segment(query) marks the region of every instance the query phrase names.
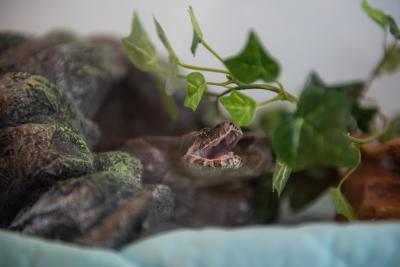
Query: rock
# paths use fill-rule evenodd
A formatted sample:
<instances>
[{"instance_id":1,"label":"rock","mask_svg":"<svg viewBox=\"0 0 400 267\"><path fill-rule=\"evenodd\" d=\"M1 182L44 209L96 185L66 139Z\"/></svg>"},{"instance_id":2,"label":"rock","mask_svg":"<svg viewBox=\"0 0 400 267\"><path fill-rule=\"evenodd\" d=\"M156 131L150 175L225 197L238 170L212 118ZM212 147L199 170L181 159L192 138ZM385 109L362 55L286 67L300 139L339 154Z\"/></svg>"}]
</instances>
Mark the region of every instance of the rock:
<instances>
[{"instance_id":1,"label":"rock","mask_svg":"<svg viewBox=\"0 0 400 267\"><path fill-rule=\"evenodd\" d=\"M125 65L120 62L119 52L115 51L114 47L106 43L95 43L76 38L72 34L59 32L40 38L25 42L19 45L8 48L4 53L0 54L0 73L13 72L26 72L45 77L55 84L56 88L69 97L80 109L86 116L90 117L94 115L108 90L110 90L114 82L118 81L126 73Z\"/></svg>"},{"instance_id":2,"label":"rock","mask_svg":"<svg viewBox=\"0 0 400 267\"><path fill-rule=\"evenodd\" d=\"M147 192L136 191L135 186L127 186L125 177L120 181L118 173L106 171L77 178L69 179L58 183L47 192L29 209L17 217L12 223L10 229L19 230L26 234L76 243L84 245L98 246L117 247L137 236L151 203L151 194Z\"/></svg>"},{"instance_id":3,"label":"rock","mask_svg":"<svg viewBox=\"0 0 400 267\"><path fill-rule=\"evenodd\" d=\"M86 138L90 144L94 144L98 141L100 133L96 125L91 121L85 118L76 106L63 94L58 91L53 84L44 77L21 72L9 73L0 76L0 128L14 126L25 123L57 123L60 125L65 125L82 133Z\"/></svg>"},{"instance_id":4,"label":"rock","mask_svg":"<svg viewBox=\"0 0 400 267\"><path fill-rule=\"evenodd\" d=\"M400 219L400 172L399 165L400 137L389 141L383 144L375 143L367 144L362 146L362 162L360 166L346 181L343 185L343 192L349 201L357 218L361 220L377 220Z\"/></svg>"},{"instance_id":5,"label":"rock","mask_svg":"<svg viewBox=\"0 0 400 267\"><path fill-rule=\"evenodd\" d=\"M95 167L98 174L109 173L113 176L117 177L119 182L123 182L131 186L136 190L142 189L142 166L141 162L137 158L131 157L128 153L117 151L112 152L107 152L99 153L95 155Z\"/></svg>"},{"instance_id":6,"label":"rock","mask_svg":"<svg viewBox=\"0 0 400 267\"><path fill-rule=\"evenodd\" d=\"M158 223L171 218L174 205L172 191L165 185L154 185L141 190L141 165L139 161L122 152L109 152L95 155L96 172L91 174L58 182L47 192L30 208L20 213L11 224L10 229L22 231L23 233L48 238L66 241L81 245L117 248L138 238L146 227L147 228L153 223Z\"/></svg>"},{"instance_id":7,"label":"rock","mask_svg":"<svg viewBox=\"0 0 400 267\"><path fill-rule=\"evenodd\" d=\"M237 226L254 223L256 222L254 206L255 198L255 189L251 182L239 182L224 185L193 189L182 190L178 189L174 190L176 197L176 201L174 213L172 221L180 225L180 227L200 227L219 226L228 227Z\"/></svg>"},{"instance_id":8,"label":"rock","mask_svg":"<svg viewBox=\"0 0 400 267\"><path fill-rule=\"evenodd\" d=\"M70 128L54 124L41 124L27 123L14 127L3 128L0 133L0 154L2 157L0 164L0 173L2 177L10 177L13 184L17 183L19 184L32 182L38 179L52 179L56 180L83 175L93 170L93 157L91 152L84 139L75 131ZM2 183L0 188L4 188L4 183Z\"/></svg>"},{"instance_id":9,"label":"rock","mask_svg":"<svg viewBox=\"0 0 400 267\"><path fill-rule=\"evenodd\" d=\"M15 47L30 40L31 39L27 36L19 33L13 32L0 32L0 54L5 52L6 50L10 48Z\"/></svg>"},{"instance_id":10,"label":"rock","mask_svg":"<svg viewBox=\"0 0 400 267\"><path fill-rule=\"evenodd\" d=\"M34 203L41 193L45 191L58 180L79 176L93 171L93 157L84 139L75 131L67 127L61 126L57 124L39 124L27 123L15 127L1 128L0 136L0 225L7 225L14 217L21 208Z\"/></svg>"},{"instance_id":11,"label":"rock","mask_svg":"<svg viewBox=\"0 0 400 267\"><path fill-rule=\"evenodd\" d=\"M162 136L135 138L127 140L121 149L140 159L143 165L143 180L144 186L161 183L171 188L174 198L173 216L165 221L172 224L173 228L179 227L234 226L249 224L257 222L255 206L257 191L255 182L271 165L271 156L268 145L261 136L253 134L246 134L237 144L234 150L236 155L240 155L243 161L243 166L239 169L231 170L227 169L221 170L193 170L184 165L182 157L194 140L195 132L180 137ZM165 230L158 222L151 225L146 231L150 233ZM165 229L170 229L170 225Z\"/></svg>"},{"instance_id":12,"label":"rock","mask_svg":"<svg viewBox=\"0 0 400 267\"><path fill-rule=\"evenodd\" d=\"M176 196L172 190L167 185L159 184L153 185L146 185L145 188L147 191L151 192L153 201L148 218L146 226L145 225L146 230L150 228L157 227L160 223L168 221L172 218L174 213L175 207L175 200Z\"/></svg>"},{"instance_id":13,"label":"rock","mask_svg":"<svg viewBox=\"0 0 400 267\"><path fill-rule=\"evenodd\" d=\"M130 66L127 77L114 87L107 95L98 112L94 118L102 133L101 139L96 149L99 151L105 151L119 148L127 139L143 136L166 135L181 135L192 130L195 125L195 114L189 109L183 107L183 99L179 100L175 99L179 109L177 117L174 121L167 111L163 102L163 96L160 92L155 78Z\"/></svg>"}]
</instances>

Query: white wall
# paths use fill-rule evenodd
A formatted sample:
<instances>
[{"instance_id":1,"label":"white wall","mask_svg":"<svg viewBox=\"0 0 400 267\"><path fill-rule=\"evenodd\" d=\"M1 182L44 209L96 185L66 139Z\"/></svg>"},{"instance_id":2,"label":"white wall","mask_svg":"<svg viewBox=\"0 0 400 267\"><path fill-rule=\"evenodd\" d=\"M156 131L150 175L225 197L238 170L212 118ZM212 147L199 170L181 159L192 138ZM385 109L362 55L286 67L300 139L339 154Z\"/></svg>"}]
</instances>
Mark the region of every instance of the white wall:
<instances>
[{"instance_id":1,"label":"white wall","mask_svg":"<svg viewBox=\"0 0 400 267\"><path fill-rule=\"evenodd\" d=\"M187 13L187 6L192 5L202 27L206 39L222 56L229 56L240 50L244 44L249 28L255 29L269 51L280 61L282 68L281 80L289 91L296 92L301 86L310 70L317 70L327 82L338 82L350 79L364 79L382 54L382 31L362 12L359 0L250 0L246 1L232 0L204 0L200 1L174 0L67 0L0 0L0 30L14 30L40 34L55 28L69 28L83 34L102 33L111 33L117 36L122 36L128 34L133 10L137 10L150 34L160 51L165 52L155 34L152 19L152 13L156 16L163 26L176 50L184 61L204 65L218 65L217 61L201 50L194 61L189 51L192 32L191 26ZM377 98L385 113L390 114L400 110L398 103L400 96L400 74L386 75L375 82L369 95ZM400 23L400 0L370 0L371 4L382 8L394 16Z\"/></svg>"}]
</instances>

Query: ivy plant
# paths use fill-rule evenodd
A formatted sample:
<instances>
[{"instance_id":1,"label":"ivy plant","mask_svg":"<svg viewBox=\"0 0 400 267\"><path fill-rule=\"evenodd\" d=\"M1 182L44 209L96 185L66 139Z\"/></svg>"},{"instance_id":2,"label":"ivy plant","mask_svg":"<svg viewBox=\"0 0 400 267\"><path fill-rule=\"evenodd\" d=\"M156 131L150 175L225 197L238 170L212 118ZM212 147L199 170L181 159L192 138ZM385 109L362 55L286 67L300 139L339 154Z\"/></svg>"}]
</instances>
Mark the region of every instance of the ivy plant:
<instances>
[{"instance_id":1,"label":"ivy plant","mask_svg":"<svg viewBox=\"0 0 400 267\"><path fill-rule=\"evenodd\" d=\"M366 80L337 85L326 85L315 72L310 75L298 99L287 91L279 81L280 65L262 43L260 39L254 31L250 31L243 49L233 56L222 57L209 45L191 6L188 11L193 30L192 42L190 50L194 57L198 48L204 47L224 68L216 68L194 65L183 62L173 48L160 23L154 18L155 27L159 38L168 53L168 64L163 64L142 25L137 14L134 14L130 34L122 40L126 53L134 65L141 70L158 73L164 80L164 90L172 93L181 79L186 82L186 93L184 106L195 111L204 97L209 97L217 106L222 105L233 121L240 126L246 126L252 123L258 109L276 101L285 101L293 105L293 112L283 112L276 116L268 135L277 158L272 180L272 190L281 195L291 174L319 166L327 166L331 168L347 168L348 171L338 185L330 190L337 213L341 214L349 220L355 219L351 206L341 191L342 184L360 164L360 145L378 138L382 133L377 133L366 139L358 139L350 135L350 132L359 131L369 134L371 122L378 112L377 106L363 106L360 100L376 77L387 71L395 71L400 65L400 50L396 43L400 36L400 32L394 19L380 10L371 7L366 0L362 0L361 4L367 15L383 29L385 39L383 56ZM255 89L269 91L275 94L272 98L259 102L243 92L248 89ZM221 75L224 81L213 81L208 79L206 73L216 73ZM387 33L392 35L393 43L387 44ZM211 91L210 87L223 89ZM183 74L182 70L187 70L188 74Z\"/></svg>"}]
</instances>

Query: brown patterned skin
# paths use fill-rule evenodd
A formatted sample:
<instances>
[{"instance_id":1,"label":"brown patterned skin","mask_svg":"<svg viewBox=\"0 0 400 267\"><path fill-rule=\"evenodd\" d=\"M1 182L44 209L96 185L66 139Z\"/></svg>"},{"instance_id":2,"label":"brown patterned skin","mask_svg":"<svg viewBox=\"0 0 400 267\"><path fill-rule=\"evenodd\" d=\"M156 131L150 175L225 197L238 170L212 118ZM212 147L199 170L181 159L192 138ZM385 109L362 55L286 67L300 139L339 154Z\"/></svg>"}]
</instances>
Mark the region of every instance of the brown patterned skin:
<instances>
[{"instance_id":1,"label":"brown patterned skin","mask_svg":"<svg viewBox=\"0 0 400 267\"><path fill-rule=\"evenodd\" d=\"M238 141L242 138L243 134L239 127L231 122L225 121L212 128L205 128L199 131L193 143L189 148L183 157L184 162L186 162L189 167L198 168L206 167L228 169L236 169L240 167L242 163L242 159L231 151L236 145Z\"/></svg>"}]
</instances>

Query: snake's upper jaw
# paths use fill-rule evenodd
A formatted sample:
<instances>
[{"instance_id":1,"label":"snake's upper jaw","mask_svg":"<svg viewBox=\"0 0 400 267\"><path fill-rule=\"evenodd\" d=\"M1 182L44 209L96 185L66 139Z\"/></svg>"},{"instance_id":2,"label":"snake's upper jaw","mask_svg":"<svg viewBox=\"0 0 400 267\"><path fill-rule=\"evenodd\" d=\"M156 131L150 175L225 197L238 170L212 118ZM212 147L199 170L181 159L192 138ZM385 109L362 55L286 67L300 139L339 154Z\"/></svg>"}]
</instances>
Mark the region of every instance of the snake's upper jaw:
<instances>
[{"instance_id":1,"label":"snake's upper jaw","mask_svg":"<svg viewBox=\"0 0 400 267\"><path fill-rule=\"evenodd\" d=\"M236 132L231 132L220 138L214 142L203 148L198 150L195 154L200 157L213 160L214 159L226 159L230 157L234 157L235 156L232 150L234 149L237 143L240 139L243 136Z\"/></svg>"}]
</instances>

